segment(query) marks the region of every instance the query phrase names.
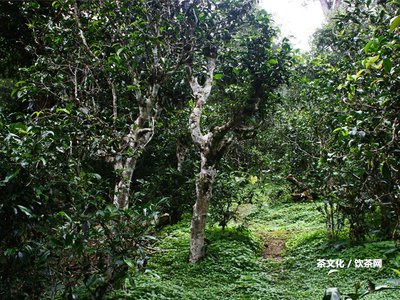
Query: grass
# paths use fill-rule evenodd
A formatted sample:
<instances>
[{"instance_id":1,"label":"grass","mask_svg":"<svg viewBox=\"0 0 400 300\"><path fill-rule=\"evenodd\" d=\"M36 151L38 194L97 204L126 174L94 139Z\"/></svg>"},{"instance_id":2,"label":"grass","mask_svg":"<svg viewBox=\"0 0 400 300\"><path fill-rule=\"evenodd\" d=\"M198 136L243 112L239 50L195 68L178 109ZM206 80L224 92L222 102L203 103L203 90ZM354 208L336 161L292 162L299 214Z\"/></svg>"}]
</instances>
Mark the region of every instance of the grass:
<instances>
[{"instance_id":1,"label":"grass","mask_svg":"<svg viewBox=\"0 0 400 300\"><path fill-rule=\"evenodd\" d=\"M326 287L338 287L346 293L354 292L353 286L358 280L364 287L367 279L382 285L388 278L397 278L392 269L395 259L399 260L400 255L391 242L370 242L364 245L352 246L345 240L332 244L327 241L323 218L316 209L317 204L309 203L298 204L273 202L267 194L261 203L247 206L240 210L245 227L232 224L223 234L219 228L211 226L206 230L209 243L207 250L208 255L202 262L195 264L187 264L190 227L190 216L186 216L182 221L175 225L164 228L157 246L158 251L150 260L146 272L132 276L127 289L118 291L115 297L131 299L304 299L321 299ZM345 268L328 275L329 269L317 269L317 259L342 259L347 262L351 259L383 259L383 269L367 269ZM265 244L275 238L286 241L285 250L279 255L281 259L264 259ZM400 299L400 291L387 291L368 295L365 299Z\"/></svg>"}]
</instances>

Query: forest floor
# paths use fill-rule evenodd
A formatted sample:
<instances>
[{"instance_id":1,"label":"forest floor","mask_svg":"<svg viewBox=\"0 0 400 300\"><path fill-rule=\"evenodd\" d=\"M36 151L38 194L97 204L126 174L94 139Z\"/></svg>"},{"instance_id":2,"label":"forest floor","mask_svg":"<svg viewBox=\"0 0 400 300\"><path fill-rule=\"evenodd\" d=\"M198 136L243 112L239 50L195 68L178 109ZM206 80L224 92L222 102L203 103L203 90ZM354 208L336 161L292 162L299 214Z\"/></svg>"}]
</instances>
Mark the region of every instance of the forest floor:
<instances>
[{"instance_id":1,"label":"forest floor","mask_svg":"<svg viewBox=\"0 0 400 300\"><path fill-rule=\"evenodd\" d=\"M117 297L131 299L287 299L306 299L315 300L322 299L326 287L338 287L344 293L354 293L354 283L360 282L364 292L368 279L377 285L386 284L388 279L399 278L391 268L399 269L400 255L390 241L369 242L362 245L352 245L345 239L332 243L328 241L322 214L317 208L322 203L285 203L273 201L274 188L271 184L271 190L265 191L260 200L253 204L248 204L240 208L240 222L233 224L223 232L219 227L209 226L207 230L208 245L206 259L196 264L187 264L190 227L190 215L177 224L165 227L160 234L160 240L157 245L157 252L150 258L147 270L139 275L132 275L128 289L117 291ZM329 274L330 268L317 268L317 259L342 259L346 265ZM355 268L354 259L383 259L383 268ZM400 299L400 291L389 290L371 294L362 299ZM350 258L353 263L347 268Z\"/></svg>"}]
</instances>

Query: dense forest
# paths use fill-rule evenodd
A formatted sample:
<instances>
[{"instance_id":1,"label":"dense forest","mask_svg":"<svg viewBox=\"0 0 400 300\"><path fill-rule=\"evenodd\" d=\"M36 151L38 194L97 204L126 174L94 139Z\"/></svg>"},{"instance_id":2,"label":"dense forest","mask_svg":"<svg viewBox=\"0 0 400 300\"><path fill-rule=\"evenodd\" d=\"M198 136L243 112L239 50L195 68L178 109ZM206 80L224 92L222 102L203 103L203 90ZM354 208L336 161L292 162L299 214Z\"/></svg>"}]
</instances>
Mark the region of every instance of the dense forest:
<instances>
[{"instance_id":1,"label":"dense forest","mask_svg":"<svg viewBox=\"0 0 400 300\"><path fill-rule=\"evenodd\" d=\"M296 49L289 38L283 36L270 14L259 8L257 0L88 0L24 1L0 1L0 268L0 299L400 299L400 143L400 1L344 0L318 1L327 21L314 33L310 52Z\"/></svg>"}]
</instances>

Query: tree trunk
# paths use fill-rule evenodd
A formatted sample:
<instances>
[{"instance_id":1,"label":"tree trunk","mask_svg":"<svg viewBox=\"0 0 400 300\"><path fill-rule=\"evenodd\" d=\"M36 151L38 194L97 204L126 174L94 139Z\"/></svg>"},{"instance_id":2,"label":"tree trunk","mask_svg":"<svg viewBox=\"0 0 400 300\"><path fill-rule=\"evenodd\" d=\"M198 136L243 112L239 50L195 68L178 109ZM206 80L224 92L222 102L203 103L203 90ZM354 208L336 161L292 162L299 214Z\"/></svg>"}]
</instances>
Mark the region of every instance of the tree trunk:
<instances>
[{"instance_id":1,"label":"tree trunk","mask_svg":"<svg viewBox=\"0 0 400 300\"><path fill-rule=\"evenodd\" d=\"M321 7L325 16L327 16L331 10L331 8L332 4L326 0L320 0Z\"/></svg>"},{"instance_id":2,"label":"tree trunk","mask_svg":"<svg viewBox=\"0 0 400 300\"><path fill-rule=\"evenodd\" d=\"M184 163L186 155L188 148L186 144L180 140L178 139L176 146L177 167L178 172L182 172L183 163Z\"/></svg>"},{"instance_id":3,"label":"tree trunk","mask_svg":"<svg viewBox=\"0 0 400 300\"><path fill-rule=\"evenodd\" d=\"M341 0L335 0L333 6L334 9L337 9L341 7L342 6L342 2L344 1Z\"/></svg>"},{"instance_id":4,"label":"tree trunk","mask_svg":"<svg viewBox=\"0 0 400 300\"><path fill-rule=\"evenodd\" d=\"M197 200L193 207L193 213L191 227L191 233L190 254L189 263L195 263L202 259L205 255L205 232L206 220L209 204L212 194L212 186L216 172L214 165L208 165L204 154L201 152L201 170L196 182L196 188Z\"/></svg>"},{"instance_id":5,"label":"tree trunk","mask_svg":"<svg viewBox=\"0 0 400 300\"><path fill-rule=\"evenodd\" d=\"M116 159L114 166L115 171L122 173L117 179L115 184L114 193L114 198L113 202L116 207L120 209L124 209L128 208L129 204L130 186L132 181L132 177L136 166L137 161L135 157L129 157L124 160L122 157Z\"/></svg>"},{"instance_id":6,"label":"tree trunk","mask_svg":"<svg viewBox=\"0 0 400 300\"><path fill-rule=\"evenodd\" d=\"M320 0L321 7L326 18L327 17L332 13L330 12L337 10L343 6L344 5L342 0Z\"/></svg>"},{"instance_id":7,"label":"tree trunk","mask_svg":"<svg viewBox=\"0 0 400 300\"><path fill-rule=\"evenodd\" d=\"M134 156L124 158L122 154L117 155L114 159L114 169L117 175L117 178L114 189L114 196L113 203L118 208L124 209L128 208L129 204L130 187L140 151L146 148L147 144L152 140L155 129L155 122L161 109L156 101L159 88L159 84L155 84L148 88L146 97L143 97L140 91L135 94L139 105L139 114L135 121L135 126L138 128L132 128L130 132L123 139L122 148L130 149ZM134 79L133 83L138 83Z\"/></svg>"},{"instance_id":8,"label":"tree trunk","mask_svg":"<svg viewBox=\"0 0 400 300\"><path fill-rule=\"evenodd\" d=\"M200 85L197 78L193 75L192 70L190 65L186 65L186 70L191 88L195 99L195 104L189 118L189 128L191 132L191 136L194 144L199 148L201 161L200 166L200 172L196 182L196 191L197 197L195 205L193 207L193 212L191 228L190 255L189 263L196 263L204 257L205 253L205 227L209 203L212 193L212 186L216 171L215 166L216 161L215 156L211 154L212 138L213 134L210 132L204 135L201 131L201 119L203 107L206 103L212 89L213 75L216 64L216 58L208 58L207 75L204 85Z\"/></svg>"}]
</instances>

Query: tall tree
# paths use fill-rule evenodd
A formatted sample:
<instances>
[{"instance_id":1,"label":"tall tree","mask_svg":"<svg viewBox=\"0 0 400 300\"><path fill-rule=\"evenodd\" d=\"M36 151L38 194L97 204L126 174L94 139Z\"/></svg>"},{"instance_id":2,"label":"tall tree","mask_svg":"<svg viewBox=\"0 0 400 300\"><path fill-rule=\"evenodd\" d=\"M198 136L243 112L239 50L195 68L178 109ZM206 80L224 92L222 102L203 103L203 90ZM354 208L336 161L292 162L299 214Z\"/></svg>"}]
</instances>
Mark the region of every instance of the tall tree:
<instances>
[{"instance_id":1,"label":"tall tree","mask_svg":"<svg viewBox=\"0 0 400 300\"><path fill-rule=\"evenodd\" d=\"M270 28L268 16L264 13L255 13L254 7L255 1L225 1L217 2L214 7L207 1L200 1L193 7L192 20L187 34L188 48L185 69L194 100L189 120L189 126L193 143L197 146L200 158L200 171L197 177L196 186L197 200L193 207L193 214L191 228L190 262L195 263L205 256L205 227L209 204L212 194L212 186L217 170L217 164L223 156L229 146L234 140L255 132L257 125L255 118L259 114L261 105L264 109L269 99L269 93L283 81L286 55L290 47L286 45L278 51L274 52L272 42L275 31ZM195 13L204 17L197 19Z\"/></svg>"},{"instance_id":2,"label":"tall tree","mask_svg":"<svg viewBox=\"0 0 400 300\"><path fill-rule=\"evenodd\" d=\"M55 105L78 111L80 122L91 124L91 133L90 145L87 140L79 143L87 143L91 153L102 156L105 161L112 164L115 174L113 201L117 208L126 208L129 204L130 186L138 158L154 135L158 116L161 108L160 101L160 88L167 75L171 75L180 63L182 57L177 49L177 16L181 8L175 1L108 1L54 1L55 12L50 16L40 16L29 23L34 28L36 40L45 50L37 55L36 63L30 70L31 74L27 89L36 93L30 93L32 105L36 110ZM38 98L50 100L39 103Z\"/></svg>"}]
</instances>

